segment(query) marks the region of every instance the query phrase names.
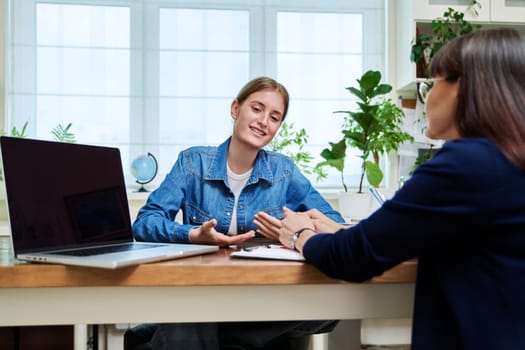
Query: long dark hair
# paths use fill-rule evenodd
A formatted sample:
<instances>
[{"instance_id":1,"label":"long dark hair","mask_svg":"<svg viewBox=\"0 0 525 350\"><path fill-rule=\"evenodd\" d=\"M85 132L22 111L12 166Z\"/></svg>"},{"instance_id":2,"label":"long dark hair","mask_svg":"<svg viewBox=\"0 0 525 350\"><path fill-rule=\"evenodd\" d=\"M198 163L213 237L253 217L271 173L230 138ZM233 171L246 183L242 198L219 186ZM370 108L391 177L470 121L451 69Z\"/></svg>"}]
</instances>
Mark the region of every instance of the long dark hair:
<instances>
[{"instance_id":1,"label":"long dark hair","mask_svg":"<svg viewBox=\"0 0 525 350\"><path fill-rule=\"evenodd\" d=\"M525 170L525 42L518 32L512 29L490 29L471 33L453 40L441 48L434 56L431 62L430 69L431 76L441 76L451 80L459 79L459 92L456 119L460 135L465 138L478 137L484 137L493 141L507 158L518 167Z\"/></svg>"}]
</instances>

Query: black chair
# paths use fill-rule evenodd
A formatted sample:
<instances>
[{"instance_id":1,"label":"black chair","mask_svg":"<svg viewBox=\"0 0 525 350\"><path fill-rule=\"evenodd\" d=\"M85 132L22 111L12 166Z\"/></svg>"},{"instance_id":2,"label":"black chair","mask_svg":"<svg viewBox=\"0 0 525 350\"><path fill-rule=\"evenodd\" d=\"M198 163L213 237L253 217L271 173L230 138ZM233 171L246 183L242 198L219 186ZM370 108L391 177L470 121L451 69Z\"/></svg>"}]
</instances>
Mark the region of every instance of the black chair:
<instances>
[{"instance_id":1,"label":"black chair","mask_svg":"<svg viewBox=\"0 0 525 350\"><path fill-rule=\"evenodd\" d=\"M124 350L153 350L149 343L156 329L156 324L140 324L127 330L124 335Z\"/></svg>"},{"instance_id":2,"label":"black chair","mask_svg":"<svg viewBox=\"0 0 525 350\"><path fill-rule=\"evenodd\" d=\"M127 330L124 335L124 350L154 350L149 343L156 329L156 324L141 324ZM294 337L286 337L278 338L265 346L262 350L307 350L310 344L311 336L307 335L308 336ZM240 347L236 347L229 350L253 350Z\"/></svg>"}]
</instances>

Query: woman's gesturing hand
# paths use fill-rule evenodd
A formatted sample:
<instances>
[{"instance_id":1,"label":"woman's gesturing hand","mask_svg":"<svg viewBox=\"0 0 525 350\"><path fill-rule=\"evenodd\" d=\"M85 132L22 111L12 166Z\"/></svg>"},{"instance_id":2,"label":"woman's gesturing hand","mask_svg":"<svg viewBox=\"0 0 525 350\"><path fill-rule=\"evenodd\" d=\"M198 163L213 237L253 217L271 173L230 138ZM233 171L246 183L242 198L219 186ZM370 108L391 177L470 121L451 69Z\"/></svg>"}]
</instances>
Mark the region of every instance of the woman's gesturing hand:
<instances>
[{"instance_id":1,"label":"woman's gesturing hand","mask_svg":"<svg viewBox=\"0 0 525 350\"><path fill-rule=\"evenodd\" d=\"M221 246L236 245L242 243L247 240L255 236L255 232L251 230L245 233L232 236L226 235L215 230L217 223L217 219L211 219L211 220L204 222L200 227L192 228L189 232L190 239L192 243L198 243L213 244Z\"/></svg>"}]
</instances>

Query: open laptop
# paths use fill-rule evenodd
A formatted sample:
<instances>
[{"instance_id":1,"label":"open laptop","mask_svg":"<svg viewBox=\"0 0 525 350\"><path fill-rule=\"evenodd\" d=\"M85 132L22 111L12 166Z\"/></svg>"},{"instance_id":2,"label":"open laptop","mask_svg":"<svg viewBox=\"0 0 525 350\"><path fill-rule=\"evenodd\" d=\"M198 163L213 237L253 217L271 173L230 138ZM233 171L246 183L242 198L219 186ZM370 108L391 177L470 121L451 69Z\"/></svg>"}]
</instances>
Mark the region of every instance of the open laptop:
<instances>
[{"instance_id":1,"label":"open laptop","mask_svg":"<svg viewBox=\"0 0 525 350\"><path fill-rule=\"evenodd\" d=\"M117 148L56 142L1 136L0 140L13 250L16 258L25 261L107 268L116 268L150 262L215 252L219 247L209 245L134 242L120 154Z\"/></svg>"}]
</instances>

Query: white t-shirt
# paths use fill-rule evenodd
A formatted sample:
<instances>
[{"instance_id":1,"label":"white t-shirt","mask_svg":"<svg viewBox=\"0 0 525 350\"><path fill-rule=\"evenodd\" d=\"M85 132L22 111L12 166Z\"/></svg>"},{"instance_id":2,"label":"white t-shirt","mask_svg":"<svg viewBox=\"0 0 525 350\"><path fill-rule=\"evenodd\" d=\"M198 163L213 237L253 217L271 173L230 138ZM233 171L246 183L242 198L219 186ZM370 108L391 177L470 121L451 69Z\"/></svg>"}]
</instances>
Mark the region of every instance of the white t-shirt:
<instances>
[{"instance_id":1,"label":"white t-shirt","mask_svg":"<svg viewBox=\"0 0 525 350\"><path fill-rule=\"evenodd\" d=\"M234 205L232 215L232 220L228 232L229 235L238 235L237 228L237 212L238 200L241 192L250 176L252 172L253 168L243 174L236 174L227 166L228 181L230 188L234 195Z\"/></svg>"}]
</instances>

